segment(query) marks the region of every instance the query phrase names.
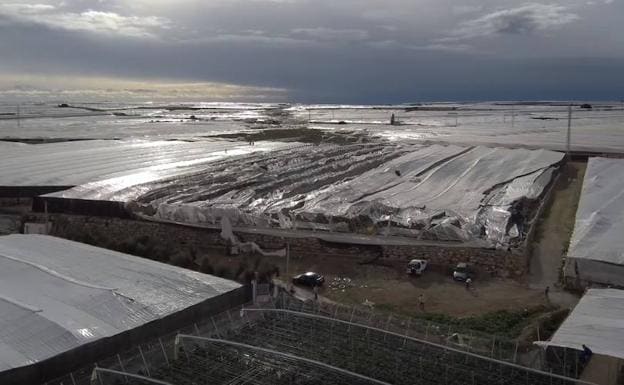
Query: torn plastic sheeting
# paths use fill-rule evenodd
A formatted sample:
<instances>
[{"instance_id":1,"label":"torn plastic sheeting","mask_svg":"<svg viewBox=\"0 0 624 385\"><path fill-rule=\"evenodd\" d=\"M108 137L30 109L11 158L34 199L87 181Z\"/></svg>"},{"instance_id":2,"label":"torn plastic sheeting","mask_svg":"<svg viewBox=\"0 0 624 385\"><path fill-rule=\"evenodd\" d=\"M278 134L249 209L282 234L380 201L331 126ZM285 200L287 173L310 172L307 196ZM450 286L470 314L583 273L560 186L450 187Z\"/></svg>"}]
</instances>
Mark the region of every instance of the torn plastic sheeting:
<instances>
[{"instance_id":1,"label":"torn plastic sheeting","mask_svg":"<svg viewBox=\"0 0 624 385\"><path fill-rule=\"evenodd\" d=\"M556 168L552 167L516 179L494 191L489 197L485 199L486 204L480 209L475 222L475 231L479 231L479 228L484 228L488 240L495 244L502 245L508 244L512 240L519 239L522 234L521 228L526 220L531 218L516 217L514 222L509 222L512 218L513 204L522 201L523 199L536 200L544 194L546 188L552 181Z\"/></svg>"},{"instance_id":2,"label":"torn plastic sheeting","mask_svg":"<svg viewBox=\"0 0 624 385\"><path fill-rule=\"evenodd\" d=\"M285 249L273 251L266 251L254 242L240 242L233 232L232 226L227 216L223 216L221 219L221 237L232 245L237 247L242 250L249 253L257 253L263 256L273 256L282 257L286 256L286 251Z\"/></svg>"},{"instance_id":3,"label":"torn plastic sheeting","mask_svg":"<svg viewBox=\"0 0 624 385\"><path fill-rule=\"evenodd\" d=\"M512 150L501 150L510 160L506 168L499 170L500 182L488 180L484 182L480 176L476 178L471 175L490 171L490 167L482 167L478 170L478 165L488 156L496 155L497 150L481 149L473 157L471 154L461 155L432 169L429 174L421 174L411 180L407 172L402 173L408 181L394 186L367 198L372 199L377 198L390 207L411 204L411 210L418 210L402 220L404 224L425 219L434 208L454 209L469 221L473 214L469 213L481 204L482 192L480 196L478 191L484 191L489 185L501 183L517 175L536 170L534 174L519 178L520 182L513 179L506 186L513 185L512 197L497 200L496 204L509 205L513 200L525 196L533 200L542 194L545 185L551 180L553 169L543 173L543 168L547 168L561 160L562 154L546 152L531 152L519 149L515 155ZM316 203L310 203L300 211L307 210L310 205L314 210L343 214L340 209L346 205L341 202L347 191L353 193L352 185L357 185L358 181L348 182L343 194L338 189L316 197ZM491 232L506 233L506 223L497 225L495 218L484 221L484 225L491 228ZM433 174L440 174L452 162L460 165L455 172L447 173L442 177ZM376 175L362 175L362 184L367 184L379 180ZM466 185L465 179L470 180L470 188L462 188L460 197L455 191L459 186ZM462 164L467 160L463 157L471 158L470 167L462 169ZM536 186L535 175L544 175ZM524 165L519 156L525 158ZM436 200L441 201L443 204L436 204ZM356 194L350 201L358 198ZM499 157L499 162L506 159ZM374 174L377 170L373 170L370 174ZM533 169L531 163L536 163ZM387 167L384 172L390 171ZM500 209L505 210L507 206Z\"/></svg>"},{"instance_id":4,"label":"torn plastic sheeting","mask_svg":"<svg viewBox=\"0 0 624 385\"><path fill-rule=\"evenodd\" d=\"M177 198L164 198L168 203L153 202L157 207L157 218L198 223L204 219L214 222L226 214L234 226L290 227L332 230L334 222L350 221L355 226L371 226L391 222L382 232L390 235L401 226L412 230L429 229L439 212L447 212L460 219L460 229L443 228L456 225L450 222L441 223L424 238L434 237L439 233L440 240L461 240L484 237L495 245L510 242L508 231L515 226L513 239L519 231L518 224L510 223L512 206L527 200L537 200L552 179L556 167L564 154L541 150L517 150L479 147L473 148L434 145L426 147L398 147L381 150L389 159L371 169L363 169L359 174L351 172L355 166L349 157L341 156L334 161L326 158L322 177L317 176L320 169L313 164L328 148L315 148L315 154L299 154L299 161L271 168L272 178L256 173L246 176L244 169L237 169L236 183L230 188L223 184L224 192L204 201L175 202ZM360 161L373 157L373 152L366 152L366 148L353 146L344 150L356 152ZM334 178L331 172L348 174L348 177ZM294 175L288 168L292 166L303 171ZM296 177L305 180L305 184L298 184ZM241 184L245 188L237 190L235 184Z\"/></svg>"}]
</instances>

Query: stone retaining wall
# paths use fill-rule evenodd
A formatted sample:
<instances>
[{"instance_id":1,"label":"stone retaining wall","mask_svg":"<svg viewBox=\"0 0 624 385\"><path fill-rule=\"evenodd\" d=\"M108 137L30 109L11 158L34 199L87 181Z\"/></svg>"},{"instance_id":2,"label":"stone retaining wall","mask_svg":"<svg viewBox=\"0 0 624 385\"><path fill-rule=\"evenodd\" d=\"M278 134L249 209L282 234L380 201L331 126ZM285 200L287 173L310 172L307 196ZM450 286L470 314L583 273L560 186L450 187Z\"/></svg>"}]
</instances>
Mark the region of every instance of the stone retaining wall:
<instances>
[{"instance_id":1,"label":"stone retaining wall","mask_svg":"<svg viewBox=\"0 0 624 385\"><path fill-rule=\"evenodd\" d=\"M358 245L327 242L316 238L292 238L246 233L236 233L237 237L244 242L255 242L266 251L282 249L289 243L291 256L297 257L330 256L352 258L360 262L382 258L390 262L408 261L415 258L428 260L430 265L435 268L447 269L459 262L468 262L474 265L480 273L504 277L519 277L527 272L527 260L525 256L512 252L501 250L466 247L456 245L442 246L420 245ZM55 214L49 217L52 222L51 235L80 240L81 237L87 236L103 240L126 240L130 242L141 237L147 237L160 243L165 247L172 247L177 250L192 249L199 254L216 250L223 254L229 244L221 238L219 230L207 229L171 224L113 218L92 217ZM43 216L32 215L28 221L44 220Z\"/></svg>"},{"instance_id":2,"label":"stone retaining wall","mask_svg":"<svg viewBox=\"0 0 624 385\"><path fill-rule=\"evenodd\" d=\"M32 199L30 198L12 198L0 197L0 207L5 207L26 206L31 206L32 204Z\"/></svg>"}]
</instances>

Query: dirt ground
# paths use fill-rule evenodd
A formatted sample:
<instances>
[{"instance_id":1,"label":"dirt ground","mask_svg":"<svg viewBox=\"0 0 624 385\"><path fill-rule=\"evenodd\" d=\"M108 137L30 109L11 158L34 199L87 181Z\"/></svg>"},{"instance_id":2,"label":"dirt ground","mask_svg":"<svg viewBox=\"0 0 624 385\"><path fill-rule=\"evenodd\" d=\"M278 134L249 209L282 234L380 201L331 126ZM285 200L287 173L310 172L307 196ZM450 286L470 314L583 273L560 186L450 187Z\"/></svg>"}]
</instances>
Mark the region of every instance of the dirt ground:
<instances>
[{"instance_id":1,"label":"dirt ground","mask_svg":"<svg viewBox=\"0 0 624 385\"><path fill-rule=\"evenodd\" d=\"M551 204L544 212L538 223L534 245L531 255L530 266L528 278L529 286L535 289L542 289L550 285L553 299L563 306L571 306L579 300L574 296L559 289L560 273L563 257L567 250L575 222L576 211L582 188L583 180L587 164L583 162L569 162L563 169L557 184L554 189Z\"/></svg>"},{"instance_id":2,"label":"dirt ground","mask_svg":"<svg viewBox=\"0 0 624 385\"><path fill-rule=\"evenodd\" d=\"M562 259L568 244L574 224L575 215L586 166L585 162L570 162L563 168L561 176L553 192L553 199L539 220L528 276L520 280L499 279L486 277L477 277L469 291L463 284L452 280L450 271L426 271L422 277L411 277L404 273L405 266L397 264L387 266L371 265L361 265L352 259L328 258L322 257L301 259L294 256L290 259L288 276L309 271L316 271L326 276L326 284L320 294L331 300L347 304L362 304L366 301L372 302L377 309L410 316L417 316L422 312L418 307L418 296L425 294L425 311L429 313L439 313L455 317L462 317L480 315L500 310L519 310L547 304L570 307L578 301L578 297L560 290L557 286ZM287 272L284 259L275 258L270 261L279 265L281 273ZM548 300L544 292L545 286L551 286Z\"/></svg>"},{"instance_id":3,"label":"dirt ground","mask_svg":"<svg viewBox=\"0 0 624 385\"><path fill-rule=\"evenodd\" d=\"M308 271L316 271L326 276L326 283L320 294L328 299L345 304L362 304L366 301L373 302L376 309L409 316L417 316L422 313L418 305L418 296L425 294L425 313L440 313L455 317L479 315L499 310L515 310L534 307L546 303L543 290L529 289L525 284L511 280L476 278L470 290L466 289L464 284L454 281L449 273L434 271L426 271L424 275L419 277L411 277L406 274L402 265L390 266L368 265L360 265L352 259L330 258L320 257L314 260L310 258L301 259L291 258L289 269L289 276ZM280 267L280 271L286 273L285 261L281 259L273 259Z\"/></svg>"}]
</instances>

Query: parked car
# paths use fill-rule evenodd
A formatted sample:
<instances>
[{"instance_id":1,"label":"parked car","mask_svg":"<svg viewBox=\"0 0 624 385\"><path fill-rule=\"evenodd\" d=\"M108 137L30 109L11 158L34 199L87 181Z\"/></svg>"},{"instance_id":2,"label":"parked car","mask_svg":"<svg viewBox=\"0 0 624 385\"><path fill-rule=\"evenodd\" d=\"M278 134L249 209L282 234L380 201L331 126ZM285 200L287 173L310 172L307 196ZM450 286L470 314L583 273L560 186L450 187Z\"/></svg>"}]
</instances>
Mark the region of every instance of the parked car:
<instances>
[{"instance_id":1,"label":"parked car","mask_svg":"<svg viewBox=\"0 0 624 385\"><path fill-rule=\"evenodd\" d=\"M470 265L467 263L458 263L456 267L454 268L453 273L453 278L454 280L463 282L467 280L469 277L471 280L474 278L474 274L472 269Z\"/></svg>"},{"instance_id":2,"label":"parked car","mask_svg":"<svg viewBox=\"0 0 624 385\"><path fill-rule=\"evenodd\" d=\"M412 275L421 275L425 270L427 266L428 262L426 260L416 259L412 259L408 264L406 269L406 273Z\"/></svg>"},{"instance_id":3,"label":"parked car","mask_svg":"<svg viewBox=\"0 0 624 385\"><path fill-rule=\"evenodd\" d=\"M323 276L317 273L313 272L307 272L307 273L296 275L292 280L293 284L297 284L311 287L318 286L322 286L325 280Z\"/></svg>"}]
</instances>

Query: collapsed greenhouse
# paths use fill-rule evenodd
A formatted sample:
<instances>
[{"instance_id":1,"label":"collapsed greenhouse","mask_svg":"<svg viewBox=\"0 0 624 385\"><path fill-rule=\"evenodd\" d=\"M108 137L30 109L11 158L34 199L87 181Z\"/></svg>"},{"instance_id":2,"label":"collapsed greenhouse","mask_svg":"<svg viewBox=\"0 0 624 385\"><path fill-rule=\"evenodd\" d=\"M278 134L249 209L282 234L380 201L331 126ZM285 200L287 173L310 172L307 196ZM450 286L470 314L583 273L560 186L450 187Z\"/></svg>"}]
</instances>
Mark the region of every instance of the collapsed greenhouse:
<instances>
[{"instance_id":1,"label":"collapsed greenhouse","mask_svg":"<svg viewBox=\"0 0 624 385\"><path fill-rule=\"evenodd\" d=\"M236 227L252 227L358 233L409 237L413 239L460 242L478 241L484 247L505 247L523 240L532 219L563 158L563 154L545 150L514 150L498 148L445 146L391 146L379 144L368 145L301 147L213 163L203 172L141 186L145 192L137 196L130 206L137 214L155 219L197 224L219 224L224 216Z\"/></svg>"},{"instance_id":2,"label":"collapsed greenhouse","mask_svg":"<svg viewBox=\"0 0 624 385\"><path fill-rule=\"evenodd\" d=\"M475 247L507 249L524 241L537 211L563 159L563 154L554 151L442 145L408 145L384 142L343 145L307 145L299 143L262 142L258 145L233 141L193 141L98 141L12 146L1 156L6 160L0 167L0 195L34 196L34 210L91 215L134 216L145 219L218 227L227 219L235 229L305 230L348 234L392 236L424 241L469 243Z\"/></svg>"}]
</instances>

